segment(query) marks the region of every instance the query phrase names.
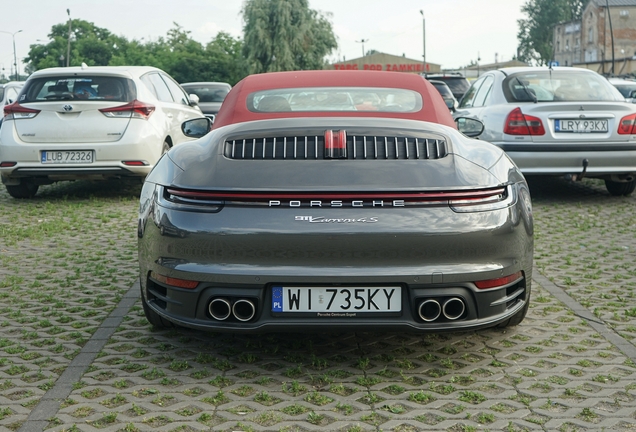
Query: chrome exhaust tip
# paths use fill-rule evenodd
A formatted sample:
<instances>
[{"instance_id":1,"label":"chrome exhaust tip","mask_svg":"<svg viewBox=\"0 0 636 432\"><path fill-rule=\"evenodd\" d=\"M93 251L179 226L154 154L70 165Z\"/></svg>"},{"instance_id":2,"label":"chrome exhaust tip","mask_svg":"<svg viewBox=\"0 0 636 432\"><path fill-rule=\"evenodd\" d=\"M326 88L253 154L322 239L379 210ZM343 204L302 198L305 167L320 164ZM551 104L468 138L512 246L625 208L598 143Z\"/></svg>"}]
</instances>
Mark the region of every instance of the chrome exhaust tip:
<instances>
[{"instance_id":1,"label":"chrome exhaust tip","mask_svg":"<svg viewBox=\"0 0 636 432\"><path fill-rule=\"evenodd\" d=\"M455 297L447 300L444 303L442 310L444 317L450 320L455 320L459 318L464 314L465 310L465 305L463 300L459 298Z\"/></svg>"},{"instance_id":2,"label":"chrome exhaust tip","mask_svg":"<svg viewBox=\"0 0 636 432\"><path fill-rule=\"evenodd\" d=\"M232 313L236 319L243 322L251 320L254 316L256 312L255 305L251 301L243 299L235 301L232 307Z\"/></svg>"},{"instance_id":3,"label":"chrome exhaust tip","mask_svg":"<svg viewBox=\"0 0 636 432\"><path fill-rule=\"evenodd\" d=\"M420 305L419 304L418 313L421 319L426 322L430 322L436 320L441 315L442 309L438 301L431 299L423 301Z\"/></svg>"},{"instance_id":4,"label":"chrome exhaust tip","mask_svg":"<svg viewBox=\"0 0 636 432\"><path fill-rule=\"evenodd\" d=\"M226 320L230 316L231 312L231 306L228 300L221 298L215 298L209 303L208 310L210 315L215 319L221 321Z\"/></svg>"}]
</instances>

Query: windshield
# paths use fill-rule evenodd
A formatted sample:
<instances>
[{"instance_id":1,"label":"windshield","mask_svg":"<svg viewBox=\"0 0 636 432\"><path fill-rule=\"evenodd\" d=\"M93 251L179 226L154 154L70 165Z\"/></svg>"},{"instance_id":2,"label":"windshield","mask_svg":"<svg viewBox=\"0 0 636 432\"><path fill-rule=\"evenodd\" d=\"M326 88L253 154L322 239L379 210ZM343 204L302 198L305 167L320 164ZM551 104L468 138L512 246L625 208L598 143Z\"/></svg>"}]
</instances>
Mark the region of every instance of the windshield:
<instances>
[{"instance_id":1,"label":"windshield","mask_svg":"<svg viewBox=\"0 0 636 432\"><path fill-rule=\"evenodd\" d=\"M118 77L100 76L88 76L76 77L59 76L52 77L35 78L28 82L26 90L20 96L20 103L62 100L89 100L123 102L129 102L135 99L135 88L132 80Z\"/></svg>"},{"instance_id":2,"label":"windshield","mask_svg":"<svg viewBox=\"0 0 636 432\"><path fill-rule=\"evenodd\" d=\"M563 101L624 101L624 97L603 77L594 73L581 72L574 70L560 71L541 70L514 74L507 77L503 82L503 91L508 102L534 102L536 97L536 102Z\"/></svg>"},{"instance_id":3,"label":"windshield","mask_svg":"<svg viewBox=\"0 0 636 432\"><path fill-rule=\"evenodd\" d=\"M420 93L411 90L391 88L337 87L318 87L314 88L302 88L280 89L261 91L250 94L247 100L249 111L260 112L313 111L323 112L336 111L370 111L393 112L415 112L421 110L423 104Z\"/></svg>"},{"instance_id":4,"label":"windshield","mask_svg":"<svg viewBox=\"0 0 636 432\"><path fill-rule=\"evenodd\" d=\"M188 85L183 87L187 93L194 94L199 97L199 102L203 103L216 102L223 102L230 90L229 86L198 85L197 85Z\"/></svg>"},{"instance_id":5,"label":"windshield","mask_svg":"<svg viewBox=\"0 0 636 432\"><path fill-rule=\"evenodd\" d=\"M449 98L453 96L452 93L449 88L445 83L433 83L432 81L432 83L438 91L443 97L449 97Z\"/></svg>"}]
</instances>

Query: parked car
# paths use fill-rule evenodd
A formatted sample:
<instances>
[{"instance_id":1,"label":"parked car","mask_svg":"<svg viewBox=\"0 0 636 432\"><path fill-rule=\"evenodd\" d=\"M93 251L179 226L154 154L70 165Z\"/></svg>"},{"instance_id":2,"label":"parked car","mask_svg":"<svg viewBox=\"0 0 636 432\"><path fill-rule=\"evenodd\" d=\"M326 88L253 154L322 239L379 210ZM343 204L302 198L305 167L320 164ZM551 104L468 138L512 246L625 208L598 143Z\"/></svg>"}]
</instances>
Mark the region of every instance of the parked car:
<instances>
[{"instance_id":1,"label":"parked car","mask_svg":"<svg viewBox=\"0 0 636 432\"><path fill-rule=\"evenodd\" d=\"M214 122L215 117L221 106L223 101L232 87L230 84L223 82L194 82L190 83L183 83L182 86L188 93L197 95L199 99L198 104L204 115L209 118Z\"/></svg>"},{"instance_id":2,"label":"parked car","mask_svg":"<svg viewBox=\"0 0 636 432\"><path fill-rule=\"evenodd\" d=\"M18 94L23 86L24 86L24 82L12 81L0 85L0 107L3 107L16 101Z\"/></svg>"},{"instance_id":3,"label":"parked car","mask_svg":"<svg viewBox=\"0 0 636 432\"><path fill-rule=\"evenodd\" d=\"M458 103L447 84L443 81L433 80L428 80L438 91L444 100L444 101L451 112L455 112Z\"/></svg>"},{"instance_id":4,"label":"parked car","mask_svg":"<svg viewBox=\"0 0 636 432\"><path fill-rule=\"evenodd\" d=\"M424 74L424 77L428 80L442 81L446 83L452 92L454 97L457 101L461 100L461 99L470 86L470 82L462 75L458 73L443 73L441 74Z\"/></svg>"},{"instance_id":5,"label":"parked car","mask_svg":"<svg viewBox=\"0 0 636 432\"><path fill-rule=\"evenodd\" d=\"M603 77L595 72L580 68L557 67L553 68L521 67L496 70L487 72L474 83L459 104L455 116L477 119L485 123L484 131L480 137L504 149L525 175L564 175L573 180L590 177L603 179L610 195L627 195L633 192L636 184L636 106L626 102L623 96Z\"/></svg>"},{"instance_id":6,"label":"parked car","mask_svg":"<svg viewBox=\"0 0 636 432\"><path fill-rule=\"evenodd\" d=\"M161 155L174 145L190 140L181 130L181 123L188 119L204 117L199 109L192 106L188 94L166 73L156 68L135 66L103 67L83 67L45 69L33 73L26 82L16 102L4 107L4 123L0 131L0 175L10 195L16 198L33 197L37 192L39 185L84 178L96 179L114 177L143 177L147 175Z\"/></svg>"},{"instance_id":7,"label":"parked car","mask_svg":"<svg viewBox=\"0 0 636 432\"><path fill-rule=\"evenodd\" d=\"M430 332L516 325L525 318L530 298L533 255L533 227L530 197L525 179L505 153L494 145L465 136L481 133L481 122L458 117L457 125L434 87L420 76L391 72L326 70L267 73L248 76L230 91L209 134L209 119L185 121L183 128L199 140L170 149L147 177L141 192L138 228L142 303L147 319L156 327L182 326L205 330L238 332L328 330L404 330ZM369 100L375 109L342 103L349 100L359 103Z\"/></svg>"},{"instance_id":8,"label":"parked car","mask_svg":"<svg viewBox=\"0 0 636 432\"><path fill-rule=\"evenodd\" d=\"M631 103L636 103L636 81L620 78L608 78L608 80L612 85L618 89L620 93L624 96L627 101Z\"/></svg>"}]
</instances>

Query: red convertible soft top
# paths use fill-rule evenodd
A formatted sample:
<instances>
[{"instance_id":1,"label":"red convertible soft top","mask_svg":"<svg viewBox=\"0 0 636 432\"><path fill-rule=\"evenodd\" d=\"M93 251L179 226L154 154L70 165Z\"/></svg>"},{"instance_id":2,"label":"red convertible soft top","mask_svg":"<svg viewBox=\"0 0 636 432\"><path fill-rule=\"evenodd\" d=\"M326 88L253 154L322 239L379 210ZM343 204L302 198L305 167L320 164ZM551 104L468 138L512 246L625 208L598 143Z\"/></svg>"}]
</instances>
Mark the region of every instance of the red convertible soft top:
<instances>
[{"instance_id":1,"label":"red convertible soft top","mask_svg":"<svg viewBox=\"0 0 636 432\"><path fill-rule=\"evenodd\" d=\"M455 123L438 90L420 75L396 72L374 71L358 71L314 70L307 71L276 72L251 75L238 82L227 95L213 125L215 129L226 125L249 121L280 118L301 117L378 117L417 120L437 123L456 128ZM247 100L249 95L255 92L265 90L310 87L371 87L408 89L420 93L422 98L422 108L415 112L357 111L317 111L255 112L248 109Z\"/></svg>"}]
</instances>

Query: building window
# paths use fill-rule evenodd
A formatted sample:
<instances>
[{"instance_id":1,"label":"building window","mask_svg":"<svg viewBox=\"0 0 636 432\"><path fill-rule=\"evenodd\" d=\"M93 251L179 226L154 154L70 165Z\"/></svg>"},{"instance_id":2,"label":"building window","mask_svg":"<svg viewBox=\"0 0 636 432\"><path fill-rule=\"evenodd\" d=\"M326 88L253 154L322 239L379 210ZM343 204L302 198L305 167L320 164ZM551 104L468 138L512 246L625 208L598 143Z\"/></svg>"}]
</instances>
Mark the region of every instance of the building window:
<instances>
[{"instance_id":1,"label":"building window","mask_svg":"<svg viewBox=\"0 0 636 432\"><path fill-rule=\"evenodd\" d=\"M555 51L559 52L561 51L560 46L560 42L561 41L557 40L557 50Z\"/></svg>"},{"instance_id":2,"label":"building window","mask_svg":"<svg viewBox=\"0 0 636 432\"><path fill-rule=\"evenodd\" d=\"M569 51L570 47L569 46L569 39L566 39L565 44L565 50L568 51Z\"/></svg>"},{"instance_id":3,"label":"building window","mask_svg":"<svg viewBox=\"0 0 636 432\"><path fill-rule=\"evenodd\" d=\"M593 43L593 29L591 28L589 29L588 30L588 41L589 43Z\"/></svg>"},{"instance_id":4,"label":"building window","mask_svg":"<svg viewBox=\"0 0 636 432\"><path fill-rule=\"evenodd\" d=\"M575 47L579 47L580 43L580 39L578 38L576 38L575 45Z\"/></svg>"}]
</instances>

